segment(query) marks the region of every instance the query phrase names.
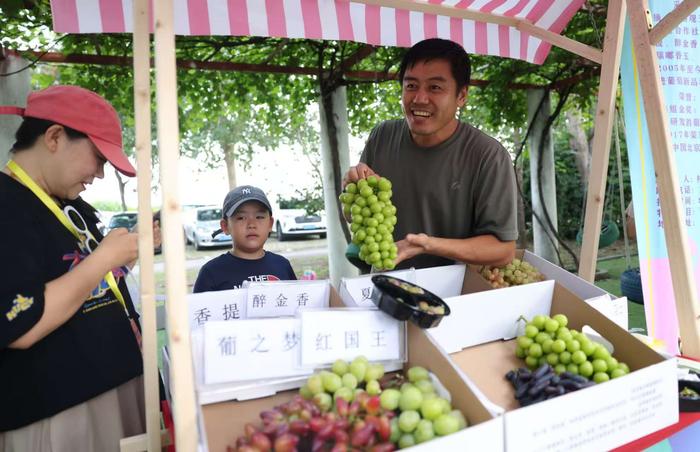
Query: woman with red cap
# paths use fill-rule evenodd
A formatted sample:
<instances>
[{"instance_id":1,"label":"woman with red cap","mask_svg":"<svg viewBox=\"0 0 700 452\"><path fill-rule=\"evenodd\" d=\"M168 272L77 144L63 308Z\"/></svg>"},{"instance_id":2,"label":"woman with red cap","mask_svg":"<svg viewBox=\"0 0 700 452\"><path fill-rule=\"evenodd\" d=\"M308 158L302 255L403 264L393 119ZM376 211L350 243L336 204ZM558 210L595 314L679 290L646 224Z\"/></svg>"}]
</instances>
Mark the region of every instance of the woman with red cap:
<instances>
[{"instance_id":1,"label":"woman with red cap","mask_svg":"<svg viewBox=\"0 0 700 452\"><path fill-rule=\"evenodd\" d=\"M78 196L94 179L103 177L103 166L108 161L123 174L133 177L136 172L122 150L121 126L116 112L108 102L93 92L75 86L54 86L29 95L26 108L0 107L0 113L21 115L24 119L16 133L8 164L0 173L0 241L4 263L0 278L0 452L19 451L118 451L121 437L143 433L142 362L137 315L124 282L126 266L137 258L137 235L118 228L103 238L96 227L95 210Z\"/></svg>"}]
</instances>

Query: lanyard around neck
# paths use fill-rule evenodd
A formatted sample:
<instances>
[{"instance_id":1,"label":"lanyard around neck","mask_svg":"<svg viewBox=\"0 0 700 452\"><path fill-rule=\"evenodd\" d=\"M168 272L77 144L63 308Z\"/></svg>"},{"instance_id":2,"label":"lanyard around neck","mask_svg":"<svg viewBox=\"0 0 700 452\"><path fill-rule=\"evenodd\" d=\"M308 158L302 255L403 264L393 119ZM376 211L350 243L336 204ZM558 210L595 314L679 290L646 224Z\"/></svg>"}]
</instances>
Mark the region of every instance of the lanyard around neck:
<instances>
[{"instance_id":1,"label":"lanyard around neck","mask_svg":"<svg viewBox=\"0 0 700 452\"><path fill-rule=\"evenodd\" d=\"M7 168L15 175L17 179L29 189L54 215L78 240L82 239L78 231L68 219L65 214L54 200L14 161L10 160L7 164ZM110 271L103 277L114 294L128 313L123 295L120 290L112 272Z\"/></svg>"}]
</instances>

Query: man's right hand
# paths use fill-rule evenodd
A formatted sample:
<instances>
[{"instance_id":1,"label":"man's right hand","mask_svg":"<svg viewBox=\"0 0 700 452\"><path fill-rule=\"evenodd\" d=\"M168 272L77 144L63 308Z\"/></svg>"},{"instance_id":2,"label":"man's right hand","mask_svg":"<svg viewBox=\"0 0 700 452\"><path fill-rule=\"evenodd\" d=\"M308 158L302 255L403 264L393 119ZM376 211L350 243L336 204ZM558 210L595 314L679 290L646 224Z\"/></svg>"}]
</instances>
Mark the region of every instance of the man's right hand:
<instances>
[{"instance_id":1,"label":"man's right hand","mask_svg":"<svg viewBox=\"0 0 700 452\"><path fill-rule=\"evenodd\" d=\"M345 176L343 180L343 189L349 182L356 182L361 179L364 179L371 175L377 175L369 166L364 163L359 162L356 166L350 168Z\"/></svg>"}]
</instances>

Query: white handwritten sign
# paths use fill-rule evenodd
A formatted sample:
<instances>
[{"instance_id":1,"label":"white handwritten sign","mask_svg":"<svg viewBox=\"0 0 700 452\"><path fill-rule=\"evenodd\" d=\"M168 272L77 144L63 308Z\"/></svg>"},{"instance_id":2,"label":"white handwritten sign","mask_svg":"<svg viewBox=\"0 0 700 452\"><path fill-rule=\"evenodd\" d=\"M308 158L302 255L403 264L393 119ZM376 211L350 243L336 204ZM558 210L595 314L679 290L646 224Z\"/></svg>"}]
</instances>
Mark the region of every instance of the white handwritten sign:
<instances>
[{"instance_id":1,"label":"white handwritten sign","mask_svg":"<svg viewBox=\"0 0 700 452\"><path fill-rule=\"evenodd\" d=\"M342 278L341 297L347 306L373 307L374 305L371 299L371 295L374 285L371 279L375 274L368 275L354 278ZM415 284L415 275L416 271L413 269L408 269L376 274L383 274L401 279Z\"/></svg>"},{"instance_id":2,"label":"white handwritten sign","mask_svg":"<svg viewBox=\"0 0 700 452\"><path fill-rule=\"evenodd\" d=\"M404 324L376 309L354 309L307 310L299 312L302 328L301 366L312 367L332 363L338 359L351 360L362 354L370 360L402 360L405 340Z\"/></svg>"},{"instance_id":3,"label":"white handwritten sign","mask_svg":"<svg viewBox=\"0 0 700 452\"><path fill-rule=\"evenodd\" d=\"M296 314L297 309L304 308L326 308L329 304L330 284L328 280L319 280L316 281L255 282L247 286L246 310L248 318L257 318L291 316Z\"/></svg>"},{"instance_id":4,"label":"white handwritten sign","mask_svg":"<svg viewBox=\"0 0 700 452\"><path fill-rule=\"evenodd\" d=\"M612 299L609 294L584 300L587 301L586 302L618 325L626 330L628 329L628 311L627 298L623 297Z\"/></svg>"},{"instance_id":5,"label":"white handwritten sign","mask_svg":"<svg viewBox=\"0 0 700 452\"><path fill-rule=\"evenodd\" d=\"M292 376L309 374L308 370L301 369L297 366L300 343L300 320L293 318L280 318L278 319L251 319L235 322L209 321L204 326L204 378L206 384Z\"/></svg>"},{"instance_id":6,"label":"white handwritten sign","mask_svg":"<svg viewBox=\"0 0 700 452\"><path fill-rule=\"evenodd\" d=\"M187 300L189 311L190 324L192 329L198 328L210 321L226 321L237 320L246 318L246 289L232 289L234 290L219 291L191 294L187 295Z\"/></svg>"}]
</instances>

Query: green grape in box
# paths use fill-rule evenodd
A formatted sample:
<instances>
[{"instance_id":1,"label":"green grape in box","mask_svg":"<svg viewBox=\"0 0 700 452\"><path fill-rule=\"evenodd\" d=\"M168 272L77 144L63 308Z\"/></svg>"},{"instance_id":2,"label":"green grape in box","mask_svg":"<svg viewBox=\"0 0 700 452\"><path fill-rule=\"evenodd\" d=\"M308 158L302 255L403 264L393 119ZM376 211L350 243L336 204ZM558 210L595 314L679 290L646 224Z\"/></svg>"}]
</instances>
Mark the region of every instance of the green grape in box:
<instances>
[{"instance_id":1,"label":"green grape in box","mask_svg":"<svg viewBox=\"0 0 700 452\"><path fill-rule=\"evenodd\" d=\"M568 318L562 314L551 316L537 315L530 321L526 323L523 335L516 338L516 357L524 359L527 366L533 370L546 363L552 366L557 374L565 372L575 375L580 375L597 383L603 382L626 375L629 371L629 367L612 356L605 347L591 340L584 334L576 330L567 328Z\"/></svg>"},{"instance_id":2,"label":"green grape in box","mask_svg":"<svg viewBox=\"0 0 700 452\"><path fill-rule=\"evenodd\" d=\"M499 288L508 287L516 285L521 285L544 280L544 276L533 266L527 262L516 258L510 263L502 267L488 266L484 266L479 273L495 288Z\"/></svg>"}]
</instances>

